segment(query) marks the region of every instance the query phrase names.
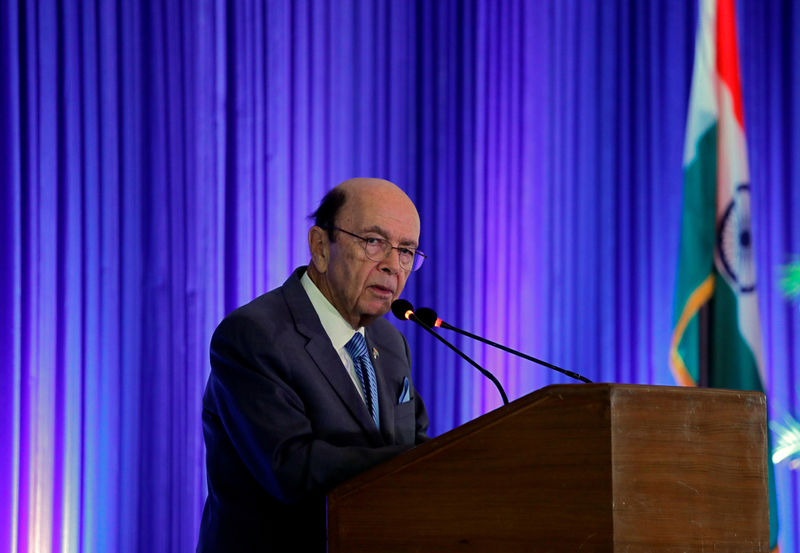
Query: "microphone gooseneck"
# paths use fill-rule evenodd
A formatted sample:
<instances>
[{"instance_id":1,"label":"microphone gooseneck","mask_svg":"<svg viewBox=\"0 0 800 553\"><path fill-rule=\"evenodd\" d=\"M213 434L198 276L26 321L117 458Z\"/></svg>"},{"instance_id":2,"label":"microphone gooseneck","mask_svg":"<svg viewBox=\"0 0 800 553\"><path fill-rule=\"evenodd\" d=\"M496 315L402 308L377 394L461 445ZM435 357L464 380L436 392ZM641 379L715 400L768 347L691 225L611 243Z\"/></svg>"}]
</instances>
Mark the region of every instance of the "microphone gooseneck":
<instances>
[{"instance_id":1,"label":"microphone gooseneck","mask_svg":"<svg viewBox=\"0 0 800 553\"><path fill-rule=\"evenodd\" d=\"M434 326L448 329L481 342L551 369L567 376L585 383L593 383L589 379L575 372L567 370L514 349L495 342L454 326L442 320L433 309L424 307L416 310L416 315L430 327Z\"/></svg>"},{"instance_id":2,"label":"microphone gooseneck","mask_svg":"<svg viewBox=\"0 0 800 553\"><path fill-rule=\"evenodd\" d=\"M402 320L410 320L415 322L438 340L443 343L478 370L496 386L502 398L504 405L509 403L508 398L502 386L493 374L479 365L473 360L441 336L415 314L413 306L409 301L403 299L399 299L392 303L391 312L398 318Z\"/></svg>"}]
</instances>

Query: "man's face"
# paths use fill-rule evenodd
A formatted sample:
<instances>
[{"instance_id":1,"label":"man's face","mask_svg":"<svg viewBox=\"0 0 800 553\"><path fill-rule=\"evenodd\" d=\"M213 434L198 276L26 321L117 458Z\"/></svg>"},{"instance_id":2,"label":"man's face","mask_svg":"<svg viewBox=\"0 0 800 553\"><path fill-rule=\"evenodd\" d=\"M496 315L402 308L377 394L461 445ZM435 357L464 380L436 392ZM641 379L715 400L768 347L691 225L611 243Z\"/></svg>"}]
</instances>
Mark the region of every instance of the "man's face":
<instances>
[{"instance_id":1,"label":"man's face","mask_svg":"<svg viewBox=\"0 0 800 553\"><path fill-rule=\"evenodd\" d=\"M374 261L367 258L364 247L364 241L337 230L334 235L335 241L329 244L329 261L321 290L347 321L355 328L366 325L389 311L392 303L402 292L410 271L400 266L398 252L394 249L382 260ZM373 237L386 239L394 246L417 247L420 229L419 217L411 201L398 189L377 187L349 194L337 217L336 226L365 238Z\"/></svg>"}]
</instances>

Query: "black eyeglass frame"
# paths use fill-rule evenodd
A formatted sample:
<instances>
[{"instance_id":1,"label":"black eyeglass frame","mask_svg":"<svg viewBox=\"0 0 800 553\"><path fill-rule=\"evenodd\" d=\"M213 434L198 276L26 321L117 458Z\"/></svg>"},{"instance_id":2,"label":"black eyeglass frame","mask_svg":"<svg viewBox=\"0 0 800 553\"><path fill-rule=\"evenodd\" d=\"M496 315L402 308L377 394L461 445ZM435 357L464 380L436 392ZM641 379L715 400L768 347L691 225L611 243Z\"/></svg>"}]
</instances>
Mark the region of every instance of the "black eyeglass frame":
<instances>
[{"instance_id":1,"label":"black eyeglass frame","mask_svg":"<svg viewBox=\"0 0 800 553\"><path fill-rule=\"evenodd\" d=\"M389 254L392 249L398 250L401 254L406 251L412 254L412 258L411 267L402 267L412 272L418 270L422 265L427 257L421 250L400 246L394 246L387 239L379 237L372 237L366 238L336 226L326 227L326 230L336 230L356 238L363 242L364 251L367 258L373 261L383 261ZM369 254L367 250L368 244L372 240L379 240L389 246L389 249L384 248L384 254L382 259L373 259ZM403 265L401 260L401 267Z\"/></svg>"}]
</instances>

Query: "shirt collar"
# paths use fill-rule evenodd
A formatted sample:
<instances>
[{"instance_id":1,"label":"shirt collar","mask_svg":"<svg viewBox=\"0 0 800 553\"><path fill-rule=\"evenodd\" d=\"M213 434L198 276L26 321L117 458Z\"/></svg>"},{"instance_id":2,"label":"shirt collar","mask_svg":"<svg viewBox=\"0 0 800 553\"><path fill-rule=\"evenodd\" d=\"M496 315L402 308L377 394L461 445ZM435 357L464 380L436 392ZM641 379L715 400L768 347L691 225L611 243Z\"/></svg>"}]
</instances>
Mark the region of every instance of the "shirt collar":
<instances>
[{"instance_id":1,"label":"shirt collar","mask_svg":"<svg viewBox=\"0 0 800 553\"><path fill-rule=\"evenodd\" d=\"M313 282L306 271L301 278L301 283L307 294L318 316L325 331L332 343L336 351L343 349L356 331L361 333L364 337L364 327L354 330L351 325L347 322Z\"/></svg>"}]
</instances>

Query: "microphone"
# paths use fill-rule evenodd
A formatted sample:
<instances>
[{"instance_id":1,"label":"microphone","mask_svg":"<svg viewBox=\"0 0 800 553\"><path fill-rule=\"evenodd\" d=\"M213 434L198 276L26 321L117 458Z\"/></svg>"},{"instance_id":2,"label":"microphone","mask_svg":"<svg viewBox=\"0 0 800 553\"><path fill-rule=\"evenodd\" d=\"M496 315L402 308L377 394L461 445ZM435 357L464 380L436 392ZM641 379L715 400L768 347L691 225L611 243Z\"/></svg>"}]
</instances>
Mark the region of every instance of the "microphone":
<instances>
[{"instance_id":1,"label":"microphone","mask_svg":"<svg viewBox=\"0 0 800 553\"><path fill-rule=\"evenodd\" d=\"M432 308L422 307L415 311L415 314L426 324L431 327L441 327L444 322L439 318L437 314Z\"/></svg>"},{"instance_id":2,"label":"microphone","mask_svg":"<svg viewBox=\"0 0 800 553\"><path fill-rule=\"evenodd\" d=\"M440 327L445 328L479 341L512 354L554 370L572 378L587 383L593 383L589 379L577 373L559 367L521 352L456 327L442 320L433 309L423 307L414 312L421 322L430 327Z\"/></svg>"},{"instance_id":3,"label":"microphone","mask_svg":"<svg viewBox=\"0 0 800 553\"><path fill-rule=\"evenodd\" d=\"M409 301L402 299L398 299L393 302L391 308L392 313L399 319L404 320L411 320L415 322L452 350L478 370L494 384L498 390L505 406L509 403L508 398L502 386L492 373L486 370L440 335L431 329L431 327L416 316L412 305Z\"/></svg>"},{"instance_id":4,"label":"microphone","mask_svg":"<svg viewBox=\"0 0 800 553\"><path fill-rule=\"evenodd\" d=\"M414 313L413 305L408 300L402 299L396 299L391 305L391 310L394 315L399 319L404 320L409 320Z\"/></svg>"}]
</instances>

